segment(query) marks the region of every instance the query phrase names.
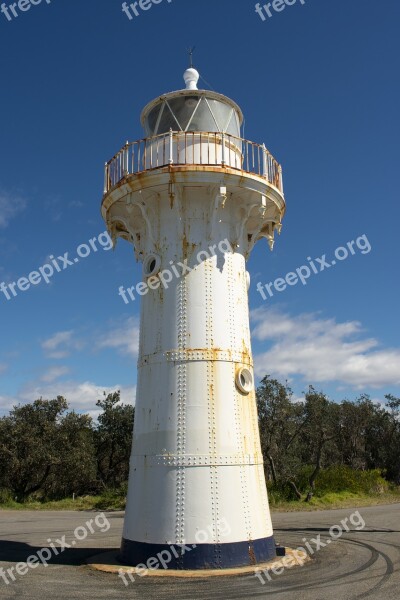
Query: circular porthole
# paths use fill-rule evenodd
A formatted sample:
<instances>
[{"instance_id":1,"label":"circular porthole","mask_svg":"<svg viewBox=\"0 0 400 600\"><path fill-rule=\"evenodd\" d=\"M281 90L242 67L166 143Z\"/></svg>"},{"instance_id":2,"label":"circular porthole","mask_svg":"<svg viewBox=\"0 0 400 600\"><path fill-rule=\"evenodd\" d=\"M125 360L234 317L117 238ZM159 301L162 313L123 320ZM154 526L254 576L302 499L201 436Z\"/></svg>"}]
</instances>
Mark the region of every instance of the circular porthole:
<instances>
[{"instance_id":1,"label":"circular porthole","mask_svg":"<svg viewBox=\"0 0 400 600\"><path fill-rule=\"evenodd\" d=\"M236 386L241 392L245 394L249 394L253 389L253 376L248 368L239 368L236 374Z\"/></svg>"},{"instance_id":2,"label":"circular porthole","mask_svg":"<svg viewBox=\"0 0 400 600\"><path fill-rule=\"evenodd\" d=\"M156 254L150 254L145 258L143 265L143 271L145 277L150 277L155 275L159 272L161 264L161 258Z\"/></svg>"}]
</instances>

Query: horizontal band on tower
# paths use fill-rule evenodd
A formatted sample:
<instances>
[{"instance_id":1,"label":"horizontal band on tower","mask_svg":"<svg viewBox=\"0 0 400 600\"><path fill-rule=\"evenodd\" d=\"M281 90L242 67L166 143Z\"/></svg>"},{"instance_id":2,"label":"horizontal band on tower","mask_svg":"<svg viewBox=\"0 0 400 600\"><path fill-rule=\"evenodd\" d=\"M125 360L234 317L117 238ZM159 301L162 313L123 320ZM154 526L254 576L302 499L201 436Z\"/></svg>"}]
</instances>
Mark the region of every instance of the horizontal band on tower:
<instances>
[{"instance_id":1,"label":"horizontal band on tower","mask_svg":"<svg viewBox=\"0 0 400 600\"><path fill-rule=\"evenodd\" d=\"M187 454L183 456L170 454L166 455L133 455L131 458L131 466L145 465L151 467L167 466L178 467L182 466L186 467L209 466L256 466L263 465L263 460L262 455L241 454L231 455L191 455Z\"/></svg>"},{"instance_id":2,"label":"horizontal band on tower","mask_svg":"<svg viewBox=\"0 0 400 600\"><path fill-rule=\"evenodd\" d=\"M253 367L252 357L246 352L235 352L231 350L205 349L189 349L187 350L174 350L141 356L138 361L138 366L144 366L148 364L162 363L166 361L169 362L196 361L218 361L238 363Z\"/></svg>"},{"instance_id":3,"label":"horizontal band on tower","mask_svg":"<svg viewBox=\"0 0 400 600\"><path fill-rule=\"evenodd\" d=\"M140 569L146 568L147 562L151 559L150 566L154 569L158 563L158 568L177 570L194 570L231 568L243 566L250 566L269 561L276 557L276 549L274 537L269 537L255 540L226 543L194 544L181 545L175 544L153 544L133 541L123 538L119 558L122 564L136 567L140 565Z\"/></svg>"}]
</instances>

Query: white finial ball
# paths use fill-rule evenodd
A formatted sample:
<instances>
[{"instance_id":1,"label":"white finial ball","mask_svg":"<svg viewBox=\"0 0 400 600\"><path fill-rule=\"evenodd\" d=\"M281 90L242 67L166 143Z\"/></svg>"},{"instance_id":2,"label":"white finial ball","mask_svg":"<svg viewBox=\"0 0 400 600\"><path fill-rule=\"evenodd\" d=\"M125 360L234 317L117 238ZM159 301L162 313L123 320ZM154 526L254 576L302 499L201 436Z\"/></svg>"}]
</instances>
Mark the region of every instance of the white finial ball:
<instances>
[{"instance_id":1,"label":"white finial ball","mask_svg":"<svg viewBox=\"0 0 400 600\"><path fill-rule=\"evenodd\" d=\"M197 70L193 68L188 68L185 72L183 77L186 85L186 89L193 90L197 90L197 84L200 77L200 75Z\"/></svg>"}]
</instances>

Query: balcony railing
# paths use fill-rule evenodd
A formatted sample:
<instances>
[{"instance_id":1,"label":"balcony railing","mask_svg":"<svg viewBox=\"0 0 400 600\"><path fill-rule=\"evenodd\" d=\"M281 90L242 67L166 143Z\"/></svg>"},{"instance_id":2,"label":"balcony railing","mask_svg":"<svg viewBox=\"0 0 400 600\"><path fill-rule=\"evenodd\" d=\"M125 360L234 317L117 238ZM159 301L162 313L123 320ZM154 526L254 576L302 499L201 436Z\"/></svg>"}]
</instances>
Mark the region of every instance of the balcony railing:
<instances>
[{"instance_id":1,"label":"balcony railing","mask_svg":"<svg viewBox=\"0 0 400 600\"><path fill-rule=\"evenodd\" d=\"M265 179L283 194L282 168L264 146L248 141L229 134L201 132L171 132L126 144L105 166L105 177L104 190L105 194L127 176L141 173L170 165L197 165L227 167L246 173L255 174Z\"/></svg>"}]
</instances>

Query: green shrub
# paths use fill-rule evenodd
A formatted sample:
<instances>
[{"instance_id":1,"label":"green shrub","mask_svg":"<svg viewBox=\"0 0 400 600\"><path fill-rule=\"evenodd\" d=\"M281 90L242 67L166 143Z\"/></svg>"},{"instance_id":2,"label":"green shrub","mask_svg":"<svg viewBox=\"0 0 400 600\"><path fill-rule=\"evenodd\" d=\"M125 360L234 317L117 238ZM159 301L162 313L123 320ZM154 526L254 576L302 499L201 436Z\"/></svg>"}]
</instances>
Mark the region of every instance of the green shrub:
<instances>
[{"instance_id":1,"label":"green shrub","mask_svg":"<svg viewBox=\"0 0 400 600\"><path fill-rule=\"evenodd\" d=\"M98 498L95 503L94 508L102 510L125 510L126 499L128 488L128 484L124 482L119 488L113 489L108 489L103 492Z\"/></svg>"},{"instance_id":2,"label":"green shrub","mask_svg":"<svg viewBox=\"0 0 400 600\"><path fill-rule=\"evenodd\" d=\"M329 468L320 472L317 478L315 496L321 496L327 493L334 492L348 491L354 493L373 495L378 495L386 493L389 489L389 483L383 479L381 471L377 469L366 471L356 470L344 465Z\"/></svg>"},{"instance_id":3,"label":"green shrub","mask_svg":"<svg viewBox=\"0 0 400 600\"><path fill-rule=\"evenodd\" d=\"M8 504L14 501L10 490L4 489L0 489L0 504Z\"/></svg>"},{"instance_id":4,"label":"green shrub","mask_svg":"<svg viewBox=\"0 0 400 600\"><path fill-rule=\"evenodd\" d=\"M382 476L381 471L377 469L366 471L356 470L344 465L337 465L320 471L316 479L314 496L320 498L329 494L339 494L343 492L357 495L382 495L390 491L390 485ZM291 485L286 482L278 482L276 485L268 481L267 486L271 503L276 505L282 502L297 500L296 495ZM304 465L294 480L295 483L300 493L305 496L309 489L309 479L314 469L313 465Z\"/></svg>"}]
</instances>

